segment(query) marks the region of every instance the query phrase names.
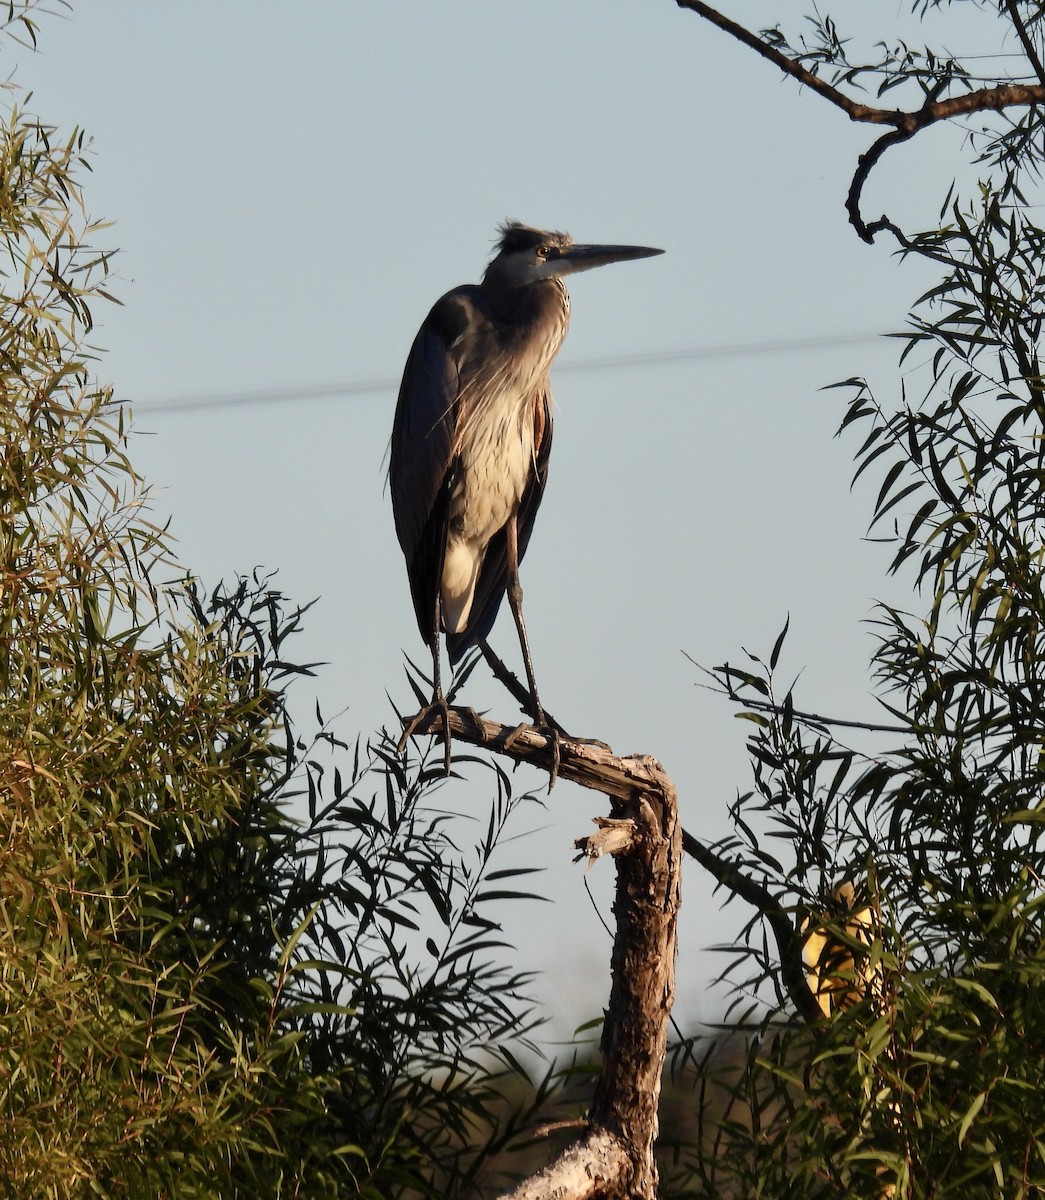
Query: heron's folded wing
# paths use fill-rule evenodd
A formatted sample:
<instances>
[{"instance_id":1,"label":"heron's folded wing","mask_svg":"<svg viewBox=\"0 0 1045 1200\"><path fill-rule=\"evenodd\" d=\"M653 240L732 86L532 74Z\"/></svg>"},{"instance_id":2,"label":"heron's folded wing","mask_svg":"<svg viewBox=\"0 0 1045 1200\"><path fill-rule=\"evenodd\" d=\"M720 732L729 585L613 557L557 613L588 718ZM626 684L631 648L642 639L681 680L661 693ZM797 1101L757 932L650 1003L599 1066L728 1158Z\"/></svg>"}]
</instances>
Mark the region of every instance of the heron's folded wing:
<instances>
[{"instance_id":1,"label":"heron's folded wing","mask_svg":"<svg viewBox=\"0 0 1045 1200\"><path fill-rule=\"evenodd\" d=\"M428 315L412 345L401 384L391 439L389 478L396 532L406 559L415 611L422 636L431 644L435 634L436 597L446 539L449 497L453 479L453 444L460 387L458 347L464 311L457 290L441 298Z\"/></svg>"}]
</instances>

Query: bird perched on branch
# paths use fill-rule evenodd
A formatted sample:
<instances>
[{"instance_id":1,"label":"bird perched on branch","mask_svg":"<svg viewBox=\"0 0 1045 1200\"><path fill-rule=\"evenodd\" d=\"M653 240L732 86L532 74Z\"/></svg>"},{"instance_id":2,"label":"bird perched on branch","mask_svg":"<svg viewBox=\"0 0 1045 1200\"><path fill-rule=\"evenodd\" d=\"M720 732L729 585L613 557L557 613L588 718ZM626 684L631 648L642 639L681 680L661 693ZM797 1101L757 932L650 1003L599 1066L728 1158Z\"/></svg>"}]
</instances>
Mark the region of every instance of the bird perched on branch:
<instances>
[{"instance_id":1,"label":"bird perched on branch","mask_svg":"<svg viewBox=\"0 0 1045 1200\"><path fill-rule=\"evenodd\" d=\"M435 303L416 336L404 370L392 433L389 476L396 531L405 557L418 626L433 658L433 700L406 728L403 742L434 708L442 710L449 768L449 716L440 681L440 635L445 633L449 662L454 665L469 647L486 641L506 593L518 632L530 695L531 716L542 730L548 726L538 694L523 618L519 570L545 486L552 434L549 368L567 332L570 302L562 277L601 265L660 254L657 248L614 245L578 245L567 235L510 222L501 227L497 252L479 284L456 287Z\"/></svg>"}]
</instances>

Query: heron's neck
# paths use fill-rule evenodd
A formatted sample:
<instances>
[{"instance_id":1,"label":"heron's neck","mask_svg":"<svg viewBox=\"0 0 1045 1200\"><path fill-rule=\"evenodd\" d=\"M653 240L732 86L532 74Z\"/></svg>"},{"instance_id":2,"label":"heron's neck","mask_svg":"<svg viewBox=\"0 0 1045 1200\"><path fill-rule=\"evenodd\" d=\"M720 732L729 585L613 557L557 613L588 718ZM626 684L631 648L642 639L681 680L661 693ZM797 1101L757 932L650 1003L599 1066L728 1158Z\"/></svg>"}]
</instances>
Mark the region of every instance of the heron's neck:
<instances>
[{"instance_id":1,"label":"heron's neck","mask_svg":"<svg viewBox=\"0 0 1045 1200\"><path fill-rule=\"evenodd\" d=\"M554 278L524 287L507 287L498 279L487 276L481 285L483 293L494 315L505 324L522 329L527 327L550 330L561 326L564 334L569 314L569 296L562 279Z\"/></svg>"},{"instance_id":2,"label":"heron's neck","mask_svg":"<svg viewBox=\"0 0 1045 1200\"><path fill-rule=\"evenodd\" d=\"M512 324L510 338L516 345L525 347L525 355L532 364L535 376L539 376L548 370L566 335L569 322L570 304L568 292L562 279L551 279L536 287L521 289L528 293Z\"/></svg>"}]
</instances>

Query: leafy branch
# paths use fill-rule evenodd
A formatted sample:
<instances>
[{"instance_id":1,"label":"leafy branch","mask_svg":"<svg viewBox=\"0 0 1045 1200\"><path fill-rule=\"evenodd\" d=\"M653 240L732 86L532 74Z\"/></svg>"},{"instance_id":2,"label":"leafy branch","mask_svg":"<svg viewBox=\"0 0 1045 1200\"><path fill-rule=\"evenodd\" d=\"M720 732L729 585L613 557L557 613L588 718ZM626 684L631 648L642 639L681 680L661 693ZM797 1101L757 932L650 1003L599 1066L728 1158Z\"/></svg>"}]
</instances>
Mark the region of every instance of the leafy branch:
<instances>
[{"instance_id":1,"label":"leafy branch","mask_svg":"<svg viewBox=\"0 0 1045 1200\"><path fill-rule=\"evenodd\" d=\"M999 112L1009 108L1035 106L1045 102L1045 80L1036 53L1032 59L1041 82L1036 84L1004 83L938 99L939 92L951 82L950 74L938 79L929 90L922 107L911 110L883 108L855 100L805 66L796 55L791 56L701 0L675 0L679 7L690 10L731 36L844 112L854 122L892 126L859 158L846 201L846 208L851 222L862 240L872 244L877 233L888 230L904 245L906 240L899 228L884 215L875 221L866 222L861 212L862 191L872 170L888 150L913 138L916 134L938 122L983 111ZM1016 19L1017 28L1025 45L1030 45L1023 24Z\"/></svg>"}]
</instances>

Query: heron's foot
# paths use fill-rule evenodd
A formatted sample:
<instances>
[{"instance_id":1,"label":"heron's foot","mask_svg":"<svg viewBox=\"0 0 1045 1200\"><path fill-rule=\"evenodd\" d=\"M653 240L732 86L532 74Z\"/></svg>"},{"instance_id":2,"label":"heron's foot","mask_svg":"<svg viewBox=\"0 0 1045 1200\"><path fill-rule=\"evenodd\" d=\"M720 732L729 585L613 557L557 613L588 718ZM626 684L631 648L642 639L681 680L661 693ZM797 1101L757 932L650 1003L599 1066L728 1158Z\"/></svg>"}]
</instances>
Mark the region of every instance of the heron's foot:
<instances>
[{"instance_id":1,"label":"heron's foot","mask_svg":"<svg viewBox=\"0 0 1045 1200\"><path fill-rule=\"evenodd\" d=\"M538 718L531 727L535 729L550 740L554 740L557 752L561 742L572 742L580 745L593 746L611 753L612 748L606 743L596 738L581 737L570 733L549 713L541 707L538 711Z\"/></svg>"},{"instance_id":2,"label":"heron's foot","mask_svg":"<svg viewBox=\"0 0 1045 1200\"><path fill-rule=\"evenodd\" d=\"M416 714L405 722L403 732L397 744L397 752L402 753L411 737L419 730L421 735L430 734L435 737L434 725L436 716L441 718L444 742L444 771L447 778L451 773L451 748L450 707L443 695L438 695Z\"/></svg>"},{"instance_id":3,"label":"heron's foot","mask_svg":"<svg viewBox=\"0 0 1045 1200\"><path fill-rule=\"evenodd\" d=\"M549 782L548 791L551 791L558 777L561 761L561 750L564 740L569 740L557 722L551 721L541 712L543 720L531 724L520 724L507 737L504 744L505 749L509 750L524 732L535 732L545 738L551 753L551 763L549 769Z\"/></svg>"},{"instance_id":4,"label":"heron's foot","mask_svg":"<svg viewBox=\"0 0 1045 1200\"><path fill-rule=\"evenodd\" d=\"M558 776L561 760L562 736L556 726L548 725L540 729L547 739L551 747L552 760L549 772L549 784L548 789L550 793Z\"/></svg>"}]
</instances>

